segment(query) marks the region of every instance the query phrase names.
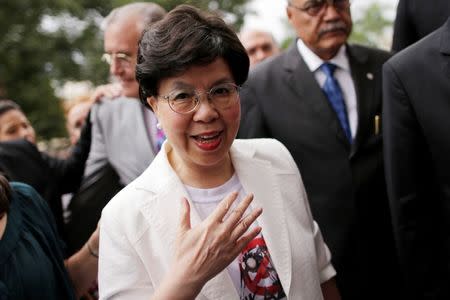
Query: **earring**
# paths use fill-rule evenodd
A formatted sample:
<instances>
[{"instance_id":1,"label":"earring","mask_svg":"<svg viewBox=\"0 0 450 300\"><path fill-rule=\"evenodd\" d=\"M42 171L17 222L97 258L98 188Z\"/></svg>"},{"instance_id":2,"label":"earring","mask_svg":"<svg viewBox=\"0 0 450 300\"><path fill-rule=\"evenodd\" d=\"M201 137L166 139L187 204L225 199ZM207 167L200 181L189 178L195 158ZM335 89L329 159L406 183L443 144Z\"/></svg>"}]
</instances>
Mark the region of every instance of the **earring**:
<instances>
[{"instance_id":1,"label":"earring","mask_svg":"<svg viewBox=\"0 0 450 300\"><path fill-rule=\"evenodd\" d=\"M161 130L162 128L160 123L158 122L156 125L157 129Z\"/></svg>"}]
</instances>

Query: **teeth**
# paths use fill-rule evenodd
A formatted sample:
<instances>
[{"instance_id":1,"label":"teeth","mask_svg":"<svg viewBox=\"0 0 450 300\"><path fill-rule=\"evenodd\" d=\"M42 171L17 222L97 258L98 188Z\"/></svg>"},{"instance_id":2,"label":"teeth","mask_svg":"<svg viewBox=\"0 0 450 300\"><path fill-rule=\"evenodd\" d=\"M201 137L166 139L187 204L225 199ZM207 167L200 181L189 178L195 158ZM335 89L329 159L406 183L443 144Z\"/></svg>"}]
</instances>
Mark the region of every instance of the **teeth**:
<instances>
[{"instance_id":1,"label":"teeth","mask_svg":"<svg viewBox=\"0 0 450 300\"><path fill-rule=\"evenodd\" d=\"M200 135L196 137L197 139L204 140L210 140L215 138L219 136L220 133L212 135Z\"/></svg>"}]
</instances>

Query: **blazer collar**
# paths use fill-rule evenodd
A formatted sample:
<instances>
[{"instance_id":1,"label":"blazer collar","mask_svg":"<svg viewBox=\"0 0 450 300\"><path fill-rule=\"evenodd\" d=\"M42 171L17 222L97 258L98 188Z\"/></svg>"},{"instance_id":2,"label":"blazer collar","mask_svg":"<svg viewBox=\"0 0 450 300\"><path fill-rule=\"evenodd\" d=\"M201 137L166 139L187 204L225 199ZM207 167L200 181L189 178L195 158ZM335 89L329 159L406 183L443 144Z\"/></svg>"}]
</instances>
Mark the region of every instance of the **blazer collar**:
<instances>
[{"instance_id":1,"label":"blazer collar","mask_svg":"<svg viewBox=\"0 0 450 300\"><path fill-rule=\"evenodd\" d=\"M269 161L255 158L255 150L247 141L244 147L239 145L243 141L235 141L230 150L232 160L237 175L246 192L254 194L253 207L264 207L263 213L258 219L259 225L263 228L262 232L281 282L286 294L289 295L292 273L290 245L287 230L286 220L280 217L278 212L283 210L281 193L274 177L281 172L273 168ZM142 189L159 195L150 206L143 206L142 212L146 217L165 239L167 251L166 259L170 260L170 255L173 251L176 229L172 224L178 224L181 205L181 197L189 198L183 184L169 164L165 150L169 146L166 142L148 169L133 183L137 189ZM204 285L200 295L212 300L219 299L219 300L238 299L238 295L226 269ZM201 222L200 218L191 202L191 227L195 226ZM257 174L265 174L262 178Z\"/></svg>"},{"instance_id":2,"label":"blazer collar","mask_svg":"<svg viewBox=\"0 0 450 300\"><path fill-rule=\"evenodd\" d=\"M157 195L152 202L148 201L141 209L143 214L152 225L152 226L164 239L166 252L161 254L161 258L167 262L171 261L174 248L177 227L173 224L179 224L179 219L181 208L181 201L182 197L187 198L191 206L191 226L195 228L201 221L199 216L188 196L188 194L183 184L175 172L169 164L166 151L170 146L166 141L149 168L134 182L136 189L142 189ZM238 299L238 295L230 278L226 270L224 270L207 283L203 288L200 294L205 299L217 299L221 300L234 299Z\"/></svg>"}]
</instances>

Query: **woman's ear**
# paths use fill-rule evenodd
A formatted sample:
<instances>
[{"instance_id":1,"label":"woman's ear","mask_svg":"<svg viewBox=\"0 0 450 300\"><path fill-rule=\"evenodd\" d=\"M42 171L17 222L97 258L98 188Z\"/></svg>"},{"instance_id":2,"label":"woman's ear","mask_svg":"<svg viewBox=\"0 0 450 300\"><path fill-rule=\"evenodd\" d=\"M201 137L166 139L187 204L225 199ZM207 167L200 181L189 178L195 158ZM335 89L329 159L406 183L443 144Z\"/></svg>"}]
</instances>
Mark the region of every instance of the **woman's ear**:
<instances>
[{"instance_id":1,"label":"woman's ear","mask_svg":"<svg viewBox=\"0 0 450 300\"><path fill-rule=\"evenodd\" d=\"M158 107L157 103L158 103L155 97L153 96L149 97L147 97L147 102L150 106L154 113L157 115L158 111Z\"/></svg>"}]
</instances>

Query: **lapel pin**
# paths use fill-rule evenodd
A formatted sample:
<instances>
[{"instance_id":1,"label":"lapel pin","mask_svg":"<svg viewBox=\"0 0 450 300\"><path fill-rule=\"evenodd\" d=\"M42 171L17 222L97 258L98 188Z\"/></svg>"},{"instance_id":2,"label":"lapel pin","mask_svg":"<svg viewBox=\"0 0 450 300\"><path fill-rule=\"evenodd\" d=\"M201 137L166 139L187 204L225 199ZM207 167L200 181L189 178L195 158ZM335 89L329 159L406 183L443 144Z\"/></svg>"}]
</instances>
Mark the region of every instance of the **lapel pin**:
<instances>
[{"instance_id":1,"label":"lapel pin","mask_svg":"<svg viewBox=\"0 0 450 300\"><path fill-rule=\"evenodd\" d=\"M373 80L374 77L372 73L371 74L370 72L366 74L367 79L372 80Z\"/></svg>"}]
</instances>

